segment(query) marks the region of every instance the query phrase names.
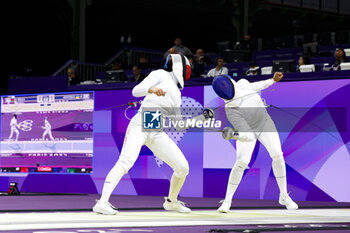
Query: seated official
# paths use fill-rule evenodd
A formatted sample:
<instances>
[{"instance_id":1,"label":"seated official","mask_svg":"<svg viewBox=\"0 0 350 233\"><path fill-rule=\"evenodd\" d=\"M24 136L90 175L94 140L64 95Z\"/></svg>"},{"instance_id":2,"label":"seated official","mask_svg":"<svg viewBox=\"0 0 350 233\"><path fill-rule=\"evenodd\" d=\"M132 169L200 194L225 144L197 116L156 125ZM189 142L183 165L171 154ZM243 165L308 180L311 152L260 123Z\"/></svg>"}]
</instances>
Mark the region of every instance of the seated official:
<instances>
[{"instance_id":1,"label":"seated official","mask_svg":"<svg viewBox=\"0 0 350 233\"><path fill-rule=\"evenodd\" d=\"M309 57L307 56L300 56L298 60L298 64L296 69L298 73L299 71L300 73L300 66L305 65L310 65L311 63L311 61Z\"/></svg>"},{"instance_id":2,"label":"seated official","mask_svg":"<svg viewBox=\"0 0 350 233\"><path fill-rule=\"evenodd\" d=\"M71 67L69 68L68 68L67 72L68 78L68 82L70 86L72 85L76 85L80 84L80 80L78 76L77 77L75 68Z\"/></svg>"},{"instance_id":3,"label":"seated official","mask_svg":"<svg viewBox=\"0 0 350 233\"><path fill-rule=\"evenodd\" d=\"M205 74L204 67L206 65L214 64L213 63L205 54L204 50L200 48L198 49L197 49L195 57L194 55L193 63L193 67L192 72L194 77L198 77L204 74Z\"/></svg>"},{"instance_id":4,"label":"seated official","mask_svg":"<svg viewBox=\"0 0 350 233\"><path fill-rule=\"evenodd\" d=\"M332 66L331 70L340 70L340 64L343 63L348 62L347 58L345 54L345 51L342 49L336 49L334 56L335 60L334 64Z\"/></svg>"},{"instance_id":5,"label":"seated official","mask_svg":"<svg viewBox=\"0 0 350 233\"><path fill-rule=\"evenodd\" d=\"M132 68L133 75L134 75L130 80L130 82L137 82L139 83L143 81L146 76L146 75L143 74L141 69L138 65L134 65Z\"/></svg>"},{"instance_id":6,"label":"seated official","mask_svg":"<svg viewBox=\"0 0 350 233\"><path fill-rule=\"evenodd\" d=\"M248 76L254 76L259 74L260 72L260 68L256 62L252 62L249 64L249 68L246 72L245 75Z\"/></svg>"},{"instance_id":7,"label":"seated official","mask_svg":"<svg viewBox=\"0 0 350 233\"><path fill-rule=\"evenodd\" d=\"M221 75L227 75L228 73L228 68L224 67L224 59L222 57L218 57L216 60L216 67L208 71L210 72L207 73L207 77L215 77Z\"/></svg>"}]
</instances>

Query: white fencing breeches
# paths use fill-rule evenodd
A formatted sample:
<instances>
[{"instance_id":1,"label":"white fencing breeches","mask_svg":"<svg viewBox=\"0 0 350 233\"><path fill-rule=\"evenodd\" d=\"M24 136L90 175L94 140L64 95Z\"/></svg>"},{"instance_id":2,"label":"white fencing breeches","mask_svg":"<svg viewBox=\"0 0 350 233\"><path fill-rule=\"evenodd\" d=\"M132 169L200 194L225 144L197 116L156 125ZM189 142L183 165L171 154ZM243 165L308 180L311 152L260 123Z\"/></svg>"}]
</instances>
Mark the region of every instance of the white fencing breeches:
<instances>
[{"instance_id":1,"label":"white fencing breeches","mask_svg":"<svg viewBox=\"0 0 350 233\"><path fill-rule=\"evenodd\" d=\"M13 136L13 133L16 133L16 139L15 140L17 141L19 136L19 132L17 128L16 127L12 128L11 126L11 132L9 138L10 140Z\"/></svg>"},{"instance_id":2,"label":"white fencing breeches","mask_svg":"<svg viewBox=\"0 0 350 233\"><path fill-rule=\"evenodd\" d=\"M183 184L185 178L189 172L189 165L184 155L178 147L169 137L165 132L143 132L140 118L141 113L138 113L131 121L126 132L122 149L119 159L108 175L105 182L101 198L101 201L108 201L109 198L112 192L117 185L124 174L128 172L138 158L142 146L145 145L159 158L169 165L174 171L170 186L169 196L172 200L177 198L177 196Z\"/></svg>"},{"instance_id":3,"label":"white fencing breeches","mask_svg":"<svg viewBox=\"0 0 350 233\"><path fill-rule=\"evenodd\" d=\"M279 136L272 119L267 119L264 127L264 131L257 135L258 139L264 146L267 150L269 154L272 159L272 166L274 174L276 178L280 193L287 193L286 169L282 151L281 144ZM245 141L236 140L236 149L237 157L236 162L233 168L232 168L227 188L225 200L229 202L231 201L235 191L242 178L244 169L249 164L256 142L256 138L255 140Z\"/></svg>"},{"instance_id":4,"label":"white fencing breeches","mask_svg":"<svg viewBox=\"0 0 350 233\"><path fill-rule=\"evenodd\" d=\"M173 169L176 176L181 177L187 176L189 169L188 163L185 157L182 152L178 147L169 137L166 133L162 132L142 132L142 126L138 123L139 119L134 119L130 123L125 136L124 142L120 156L115 166L119 166L123 169L124 173L127 173L129 169L133 166L139 155L142 146L145 145L159 158L169 165Z\"/></svg>"},{"instance_id":5,"label":"white fencing breeches","mask_svg":"<svg viewBox=\"0 0 350 233\"><path fill-rule=\"evenodd\" d=\"M54 138L53 138L51 130L45 130L42 136L42 139L45 140L45 136L48 135L49 135L50 140L54 140Z\"/></svg>"},{"instance_id":6,"label":"white fencing breeches","mask_svg":"<svg viewBox=\"0 0 350 233\"><path fill-rule=\"evenodd\" d=\"M257 139L258 140L262 143L267 150L272 159L278 158L283 157L283 152L282 152L280 139L276 128L272 119L267 119L265 122L264 131L260 133L256 133ZM249 164L256 142L256 138L255 140L247 141L243 141L237 140L236 145L237 156L237 160L246 163L244 164Z\"/></svg>"}]
</instances>

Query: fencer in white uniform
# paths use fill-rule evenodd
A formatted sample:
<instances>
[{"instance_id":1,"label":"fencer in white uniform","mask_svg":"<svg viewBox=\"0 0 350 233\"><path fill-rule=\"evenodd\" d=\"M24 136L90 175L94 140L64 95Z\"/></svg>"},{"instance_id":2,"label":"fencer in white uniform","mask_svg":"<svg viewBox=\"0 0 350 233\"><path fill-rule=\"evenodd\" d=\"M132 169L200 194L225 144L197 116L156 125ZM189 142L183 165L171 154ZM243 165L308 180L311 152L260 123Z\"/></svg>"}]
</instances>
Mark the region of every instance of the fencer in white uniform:
<instances>
[{"instance_id":1,"label":"fencer in white uniform","mask_svg":"<svg viewBox=\"0 0 350 233\"><path fill-rule=\"evenodd\" d=\"M14 114L13 117L10 122L10 126L11 132L9 136L9 139L12 139L14 132L16 135L15 141L18 141L19 133L18 129L17 129L19 126L17 122L17 115Z\"/></svg>"},{"instance_id":2,"label":"fencer in white uniform","mask_svg":"<svg viewBox=\"0 0 350 233\"><path fill-rule=\"evenodd\" d=\"M179 148L165 132L161 131L144 131L141 120L142 116L142 109L154 108L166 111L179 109L181 105L181 93L179 89L184 88L184 81L190 77L190 64L185 56L177 54L172 54L168 56L167 64L172 66L166 70L160 69L152 72L139 84L133 88L132 92L133 96L138 97L146 96L143 100L139 112L131 119L126 132L122 149L118 160L107 176L103 188L101 197L93 208L96 213L113 215L117 213L116 208L111 205L108 201L112 193L124 174L126 174L133 165L138 157L142 146L145 145L158 157L170 166L174 170L170 183L169 195L165 199L163 206L165 210L171 210L188 214L191 210L183 205L183 203L177 200L178 195L189 171L189 166L185 157Z\"/></svg>"},{"instance_id":3,"label":"fencer in white uniform","mask_svg":"<svg viewBox=\"0 0 350 233\"><path fill-rule=\"evenodd\" d=\"M225 107L226 115L233 127L226 127L223 132L223 136L226 140L231 139L236 139L236 147L237 159L231 171L227 187L225 199L220 207L218 211L226 214L230 209L233 196L242 178L243 174L249 163L257 140L258 140L264 145L272 159L272 168L280 191L279 202L281 205L285 205L287 209L298 209L298 205L291 199L287 191L286 168L279 136L274 123L266 110L265 105L258 92L267 88L277 82L283 77L282 73L277 72L272 79L250 83L247 79L241 79L237 82L228 76L220 76L213 80L213 89L225 102Z\"/></svg>"},{"instance_id":4,"label":"fencer in white uniform","mask_svg":"<svg viewBox=\"0 0 350 233\"><path fill-rule=\"evenodd\" d=\"M45 125L41 127L45 130L42 135L42 140L45 141L45 136L48 135L49 135L50 140L54 141L54 136L53 138L52 133L51 129L52 129L51 125L45 116L44 123Z\"/></svg>"}]
</instances>

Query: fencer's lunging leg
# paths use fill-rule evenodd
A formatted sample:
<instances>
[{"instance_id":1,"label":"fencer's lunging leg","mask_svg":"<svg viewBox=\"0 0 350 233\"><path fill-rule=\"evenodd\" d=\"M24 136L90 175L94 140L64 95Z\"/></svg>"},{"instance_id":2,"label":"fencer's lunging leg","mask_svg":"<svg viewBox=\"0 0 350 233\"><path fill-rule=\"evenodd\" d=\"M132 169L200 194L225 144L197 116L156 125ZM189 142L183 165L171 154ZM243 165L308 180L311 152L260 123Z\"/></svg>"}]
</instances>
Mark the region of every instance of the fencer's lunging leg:
<instances>
[{"instance_id":1,"label":"fencer's lunging leg","mask_svg":"<svg viewBox=\"0 0 350 233\"><path fill-rule=\"evenodd\" d=\"M47 135L47 131L46 129L42 135L42 140L45 141L45 136Z\"/></svg>"},{"instance_id":2,"label":"fencer's lunging leg","mask_svg":"<svg viewBox=\"0 0 350 233\"><path fill-rule=\"evenodd\" d=\"M264 132L260 134L259 140L265 147L269 153L272 159L272 167L280 192L279 202L281 205L285 205L287 209L292 210L298 209L298 205L291 199L287 192L286 166L281 147L280 139L274 124L271 119L266 122Z\"/></svg>"},{"instance_id":3,"label":"fencer's lunging leg","mask_svg":"<svg viewBox=\"0 0 350 233\"><path fill-rule=\"evenodd\" d=\"M111 170L107 176L103 188L102 195L100 200L107 203L113 191L121 179L124 174L126 174L133 165L138 157L140 152L140 150L145 141L146 137L145 133L141 132L141 127L135 127L129 126L125 136L123 147L119 158L116 164Z\"/></svg>"},{"instance_id":4,"label":"fencer's lunging leg","mask_svg":"<svg viewBox=\"0 0 350 233\"><path fill-rule=\"evenodd\" d=\"M256 139L255 139L251 141L243 141L237 140L236 143L236 151L237 157L236 162L233 167L230 174L226 192L225 199L222 204L219 208L218 211L223 213L227 213L229 210L231 206L231 202L234 194L243 177L244 171L248 165L251 159L251 156L254 149L256 143Z\"/></svg>"},{"instance_id":5,"label":"fencer's lunging leg","mask_svg":"<svg viewBox=\"0 0 350 233\"><path fill-rule=\"evenodd\" d=\"M221 201L222 205L218 208L217 212L225 213L229 212L231 206L231 202L234 194L237 188L240 183L245 169L246 169L247 165L247 164L241 161L236 161L236 162L232 169L230 174L225 197L225 200Z\"/></svg>"},{"instance_id":6,"label":"fencer's lunging leg","mask_svg":"<svg viewBox=\"0 0 350 233\"><path fill-rule=\"evenodd\" d=\"M275 156L271 156L273 161L272 164L273 171L276 178L277 183L280 190L279 203L280 204L285 206L289 210L294 210L298 209L298 205L293 201L287 192L287 186L286 171L286 167L284 159L283 154L282 154Z\"/></svg>"},{"instance_id":7,"label":"fencer's lunging leg","mask_svg":"<svg viewBox=\"0 0 350 233\"><path fill-rule=\"evenodd\" d=\"M20 132L16 129L12 130L11 128L11 132L9 138L10 139L12 139L13 135L14 132L16 135L15 141L18 141L19 133Z\"/></svg>"},{"instance_id":8,"label":"fencer's lunging leg","mask_svg":"<svg viewBox=\"0 0 350 233\"><path fill-rule=\"evenodd\" d=\"M16 137L15 141L18 141L19 133L19 132L16 128L15 133L16 133Z\"/></svg>"},{"instance_id":9,"label":"fencer's lunging leg","mask_svg":"<svg viewBox=\"0 0 350 233\"><path fill-rule=\"evenodd\" d=\"M8 139L12 139L14 131L12 129L11 132L8 138Z\"/></svg>"},{"instance_id":10,"label":"fencer's lunging leg","mask_svg":"<svg viewBox=\"0 0 350 233\"><path fill-rule=\"evenodd\" d=\"M174 171L171 179L169 191L169 196L168 196L171 200L176 201L179 193L189 172L189 168L188 163L185 157L182 152L174 142L164 133L155 133L152 139L154 140L148 140L145 145L148 146L154 154L170 166Z\"/></svg>"},{"instance_id":11,"label":"fencer's lunging leg","mask_svg":"<svg viewBox=\"0 0 350 233\"><path fill-rule=\"evenodd\" d=\"M55 140L53 136L52 135L51 129L48 133L49 135L50 140L54 141Z\"/></svg>"},{"instance_id":12,"label":"fencer's lunging leg","mask_svg":"<svg viewBox=\"0 0 350 233\"><path fill-rule=\"evenodd\" d=\"M182 177L177 177L175 173L173 173L170 183L169 194L168 196L170 200L177 200L177 198L182 187L186 179L186 176Z\"/></svg>"},{"instance_id":13,"label":"fencer's lunging leg","mask_svg":"<svg viewBox=\"0 0 350 233\"><path fill-rule=\"evenodd\" d=\"M231 202L234 194L238 186L241 181L245 168L246 170L247 164L245 163L240 161L236 161L236 162L232 169L230 174L226 192L225 201L230 202Z\"/></svg>"},{"instance_id":14,"label":"fencer's lunging leg","mask_svg":"<svg viewBox=\"0 0 350 233\"><path fill-rule=\"evenodd\" d=\"M191 211L189 208L185 207L183 203L177 200L180 191L182 187L189 172L189 166L187 161L185 157L181 151L175 143L163 132L161 133L155 133L152 138L154 140L147 140L146 144L151 150L154 154L170 166L174 171L170 182L169 195L165 199L163 206L166 210L172 210L184 213L188 213Z\"/></svg>"},{"instance_id":15,"label":"fencer's lunging leg","mask_svg":"<svg viewBox=\"0 0 350 233\"><path fill-rule=\"evenodd\" d=\"M264 130L265 131L261 133L259 137L259 141L263 144L269 153L269 154L272 159L272 167L279 189L281 194L283 194L287 193L286 169L286 168L282 150L281 148L281 144L279 136L276 128L272 120L268 119L265 124Z\"/></svg>"},{"instance_id":16,"label":"fencer's lunging leg","mask_svg":"<svg viewBox=\"0 0 350 233\"><path fill-rule=\"evenodd\" d=\"M256 139L255 139L251 141L243 141L237 140L236 143L236 153L237 155L236 162L231 171L228 183L225 201L230 202L231 202L234 194L242 178L245 169L249 163L251 159L252 153L254 149L256 143Z\"/></svg>"},{"instance_id":17,"label":"fencer's lunging leg","mask_svg":"<svg viewBox=\"0 0 350 233\"><path fill-rule=\"evenodd\" d=\"M123 147L119 158L116 164L111 170L107 176L104 184L102 192L101 199L97 201L96 205L93 207L93 211L100 214L113 215L118 212L116 208L111 204L108 201L113 191L116 187L120 181L123 175L132 167L138 156L142 145L143 145L147 136L146 134L141 132L141 126L137 125L133 125L131 121L128 128L125 136L124 141Z\"/></svg>"},{"instance_id":18,"label":"fencer's lunging leg","mask_svg":"<svg viewBox=\"0 0 350 233\"><path fill-rule=\"evenodd\" d=\"M102 194L100 200L100 201L104 202L108 202L109 199L113 191L117 185L120 181L123 175L126 173L125 170L120 164L116 163L114 167L111 169L106 178L103 188Z\"/></svg>"},{"instance_id":19,"label":"fencer's lunging leg","mask_svg":"<svg viewBox=\"0 0 350 233\"><path fill-rule=\"evenodd\" d=\"M279 154L281 155L273 156L272 159L272 168L281 194L286 194L287 192L286 170L285 162L284 159L283 154Z\"/></svg>"}]
</instances>

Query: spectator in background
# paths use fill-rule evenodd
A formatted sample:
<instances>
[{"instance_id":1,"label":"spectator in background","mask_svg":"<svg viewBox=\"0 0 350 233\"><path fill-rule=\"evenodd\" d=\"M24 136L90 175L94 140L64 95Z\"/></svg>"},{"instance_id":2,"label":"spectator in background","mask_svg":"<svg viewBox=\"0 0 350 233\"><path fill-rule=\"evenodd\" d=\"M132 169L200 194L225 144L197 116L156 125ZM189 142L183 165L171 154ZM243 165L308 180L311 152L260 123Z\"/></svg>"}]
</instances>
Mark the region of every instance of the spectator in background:
<instances>
[{"instance_id":1,"label":"spectator in background","mask_svg":"<svg viewBox=\"0 0 350 233\"><path fill-rule=\"evenodd\" d=\"M194 77L194 62L193 58L194 60L193 55L187 57L190 64L191 70L191 77Z\"/></svg>"},{"instance_id":2,"label":"spectator in background","mask_svg":"<svg viewBox=\"0 0 350 233\"><path fill-rule=\"evenodd\" d=\"M69 67L71 68L68 68L67 72L68 78L68 82L70 86L72 85L76 85L80 84L80 80L76 73L76 71L74 67Z\"/></svg>"},{"instance_id":3,"label":"spectator in background","mask_svg":"<svg viewBox=\"0 0 350 233\"><path fill-rule=\"evenodd\" d=\"M252 41L251 40L251 36L249 35L244 35L243 39L241 43L241 49L246 49L251 50L252 48L252 44L251 46Z\"/></svg>"},{"instance_id":4,"label":"spectator in background","mask_svg":"<svg viewBox=\"0 0 350 233\"><path fill-rule=\"evenodd\" d=\"M169 53L170 54L175 53L183 55L187 57L193 55L193 54L190 50L190 49L182 45L182 41L181 38L177 37L174 42L174 46L169 49L164 55L164 59L166 59Z\"/></svg>"},{"instance_id":5,"label":"spectator in background","mask_svg":"<svg viewBox=\"0 0 350 233\"><path fill-rule=\"evenodd\" d=\"M300 72L300 66L303 65L307 65L311 64L311 61L309 57L307 56L300 56L298 62L297 68L297 72Z\"/></svg>"},{"instance_id":6,"label":"spectator in background","mask_svg":"<svg viewBox=\"0 0 350 233\"><path fill-rule=\"evenodd\" d=\"M146 76L142 73L142 69L138 65L134 65L132 68L132 71L134 76L132 77L130 81L133 82L137 82L139 83L143 81Z\"/></svg>"},{"instance_id":7,"label":"spectator in background","mask_svg":"<svg viewBox=\"0 0 350 233\"><path fill-rule=\"evenodd\" d=\"M256 62L251 62L249 66L249 68L246 72L246 75L249 76L254 76L259 74L259 72L260 68Z\"/></svg>"},{"instance_id":8,"label":"spectator in background","mask_svg":"<svg viewBox=\"0 0 350 233\"><path fill-rule=\"evenodd\" d=\"M348 62L346 57L345 52L343 49L336 49L334 56L335 58L335 62L332 67L332 70L340 70L340 64L346 62Z\"/></svg>"},{"instance_id":9,"label":"spectator in background","mask_svg":"<svg viewBox=\"0 0 350 233\"><path fill-rule=\"evenodd\" d=\"M200 48L199 49L198 48L194 57L193 64L193 77L198 77L204 74L205 74L204 67L205 69L205 65L209 65L214 63L205 55L205 54L204 50Z\"/></svg>"},{"instance_id":10,"label":"spectator in background","mask_svg":"<svg viewBox=\"0 0 350 233\"><path fill-rule=\"evenodd\" d=\"M251 50L257 50L258 48L258 42L256 38L251 38L251 36L249 35L244 35L243 40L236 42L234 49L241 49L253 51Z\"/></svg>"},{"instance_id":11,"label":"spectator in background","mask_svg":"<svg viewBox=\"0 0 350 233\"><path fill-rule=\"evenodd\" d=\"M124 70L122 61L120 60L116 60L114 64L113 65L112 63L111 70L117 72L115 73L119 73L116 77L118 78L113 80L115 81L118 82L127 82L127 77Z\"/></svg>"},{"instance_id":12,"label":"spectator in background","mask_svg":"<svg viewBox=\"0 0 350 233\"><path fill-rule=\"evenodd\" d=\"M208 77L215 77L219 75L226 75L228 74L228 70L225 66L224 68L224 58L220 57L216 58L216 63L215 61L216 67L210 70L207 74Z\"/></svg>"},{"instance_id":13,"label":"spectator in background","mask_svg":"<svg viewBox=\"0 0 350 233\"><path fill-rule=\"evenodd\" d=\"M141 54L139 58L139 65L140 69L146 69L150 68L150 64L148 59L147 59L145 54Z\"/></svg>"},{"instance_id":14,"label":"spectator in background","mask_svg":"<svg viewBox=\"0 0 350 233\"><path fill-rule=\"evenodd\" d=\"M115 62L111 64L111 70L116 71L114 70L124 71L122 61L120 60L116 60Z\"/></svg>"}]
</instances>

